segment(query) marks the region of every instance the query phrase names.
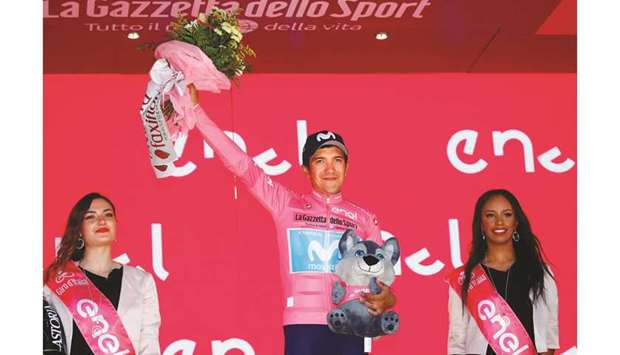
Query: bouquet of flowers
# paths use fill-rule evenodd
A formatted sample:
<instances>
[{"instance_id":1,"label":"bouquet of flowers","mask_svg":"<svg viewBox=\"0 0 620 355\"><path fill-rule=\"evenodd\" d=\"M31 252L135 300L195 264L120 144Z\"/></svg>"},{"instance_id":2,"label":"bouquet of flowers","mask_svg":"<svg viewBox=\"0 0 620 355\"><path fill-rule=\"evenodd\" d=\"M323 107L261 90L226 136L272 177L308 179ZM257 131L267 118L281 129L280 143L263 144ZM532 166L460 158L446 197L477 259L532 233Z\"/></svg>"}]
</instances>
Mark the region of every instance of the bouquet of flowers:
<instances>
[{"instance_id":1,"label":"bouquet of flowers","mask_svg":"<svg viewBox=\"0 0 620 355\"><path fill-rule=\"evenodd\" d=\"M208 15L200 13L196 19L190 21L186 17L181 15L171 24L172 30L171 35L174 39L194 45L201 49L212 61L216 68L230 79L234 80L250 68L245 57L254 57L256 53L249 47L241 43L243 36L239 29L239 24L237 18L238 11L232 12L228 12L214 7Z\"/></svg>"},{"instance_id":2,"label":"bouquet of flowers","mask_svg":"<svg viewBox=\"0 0 620 355\"><path fill-rule=\"evenodd\" d=\"M250 68L246 58L255 56L254 50L241 42L243 38L237 18L238 11L228 12L215 7L207 14L201 13L193 20L181 15L171 23L171 40L158 45L155 50L155 62L150 71L150 78L140 112L143 122L152 165L158 178L174 175L174 162L177 158L174 148L174 141L194 128L196 120L193 114L193 105L186 89L187 85L193 84L199 90L217 93L230 89L230 80L237 82L239 77Z\"/></svg>"}]
</instances>

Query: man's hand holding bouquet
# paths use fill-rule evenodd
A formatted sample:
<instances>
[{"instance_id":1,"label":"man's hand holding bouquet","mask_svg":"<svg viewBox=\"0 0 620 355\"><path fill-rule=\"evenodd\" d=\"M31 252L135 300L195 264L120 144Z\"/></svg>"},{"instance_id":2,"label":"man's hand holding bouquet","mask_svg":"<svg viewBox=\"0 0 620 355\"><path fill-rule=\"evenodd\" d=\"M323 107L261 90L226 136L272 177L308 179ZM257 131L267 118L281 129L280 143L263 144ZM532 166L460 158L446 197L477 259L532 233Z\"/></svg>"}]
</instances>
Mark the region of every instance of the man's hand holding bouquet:
<instances>
[{"instance_id":1,"label":"man's hand holding bouquet","mask_svg":"<svg viewBox=\"0 0 620 355\"><path fill-rule=\"evenodd\" d=\"M250 68L245 58L256 56L252 49L241 43L243 36L239 29L237 17L238 12L229 12L213 7L208 14L200 13L196 19L189 20L186 16L179 16L171 25L172 30L171 35L173 39L157 46L154 53L156 60L150 71L150 78L140 111L145 130L151 162L157 177L161 178L173 175L174 171L173 163L177 158L174 148L174 142L194 128L196 124L196 118L191 113L194 107L188 89L192 84L195 89L217 93L231 88L230 80L235 81Z\"/></svg>"}]
</instances>

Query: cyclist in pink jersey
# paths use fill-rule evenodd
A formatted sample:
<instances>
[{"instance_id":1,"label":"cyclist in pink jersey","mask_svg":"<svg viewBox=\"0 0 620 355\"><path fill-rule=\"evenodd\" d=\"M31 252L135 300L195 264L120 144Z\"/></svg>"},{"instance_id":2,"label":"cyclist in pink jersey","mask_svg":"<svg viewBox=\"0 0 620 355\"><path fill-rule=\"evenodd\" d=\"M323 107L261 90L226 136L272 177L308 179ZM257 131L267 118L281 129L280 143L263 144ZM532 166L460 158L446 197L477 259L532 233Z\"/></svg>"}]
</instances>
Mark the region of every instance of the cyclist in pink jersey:
<instances>
[{"instance_id":1,"label":"cyclist in pink jersey","mask_svg":"<svg viewBox=\"0 0 620 355\"><path fill-rule=\"evenodd\" d=\"M341 136L331 131L316 132L307 138L303 151L303 170L312 185L312 193L300 194L292 191L272 180L209 118L198 104L198 91L190 84L189 89L195 106L193 112L197 118L197 125L206 140L227 168L240 178L252 194L271 214L275 223L280 259L280 269L284 292L283 302L285 306L283 317L286 355L359 355L364 353L363 338L332 333L327 326L326 316L331 309L331 285L336 278L333 272L339 259L338 242L345 229L353 229L359 237L381 243L380 230L376 217L368 212L343 198L341 190L346 175L348 160L348 151ZM380 314L395 304L395 298L388 286L381 284L382 292L376 295L363 293L362 298L372 315Z\"/></svg>"}]
</instances>

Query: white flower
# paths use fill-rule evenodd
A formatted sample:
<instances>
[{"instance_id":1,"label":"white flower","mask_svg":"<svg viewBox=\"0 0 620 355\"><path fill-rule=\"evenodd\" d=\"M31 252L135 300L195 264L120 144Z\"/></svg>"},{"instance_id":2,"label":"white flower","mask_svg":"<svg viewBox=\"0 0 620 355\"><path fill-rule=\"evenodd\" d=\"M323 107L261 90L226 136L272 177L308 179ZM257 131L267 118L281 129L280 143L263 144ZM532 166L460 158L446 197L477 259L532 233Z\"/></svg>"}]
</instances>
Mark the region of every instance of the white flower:
<instances>
[{"instance_id":1,"label":"white flower","mask_svg":"<svg viewBox=\"0 0 620 355\"><path fill-rule=\"evenodd\" d=\"M242 40L243 36L241 32L236 28L233 28L232 35L231 33L231 38L237 42L239 42Z\"/></svg>"},{"instance_id":2,"label":"white flower","mask_svg":"<svg viewBox=\"0 0 620 355\"><path fill-rule=\"evenodd\" d=\"M221 36L222 35L222 31L220 29L216 28L215 30L214 28L214 32Z\"/></svg>"},{"instance_id":3,"label":"white flower","mask_svg":"<svg viewBox=\"0 0 620 355\"><path fill-rule=\"evenodd\" d=\"M193 27L197 27L198 25L197 21L196 20L192 20L192 21L185 25L184 28L189 29L191 29Z\"/></svg>"},{"instance_id":4,"label":"white flower","mask_svg":"<svg viewBox=\"0 0 620 355\"><path fill-rule=\"evenodd\" d=\"M231 35L231 38L237 42L240 42L243 36L237 27L233 26L229 23L228 22L224 22L221 24L221 28L227 33Z\"/></svg>"},{"instance_id":5,"label":"white flower","mask_svg":"<svg viewBox=\"0 0 620 355\"><path fill-rule=\"evenodd\" d=\"M237 76L241 76L243 74L246 67L247 66L243 65L242 66L236 69L235 71L235 75Z\"/></svg>"},{"instance_id":6,"label":"white flower","mask_svg":"<svg viewBox=\"0 0 620 355\"><path fill-rule=\"evenodd\" d=\"M228 22L224 22L221 24L221 28L226 32L230 34L234 29L233 25L232 27Z\"/></svg>"}]
</instances>

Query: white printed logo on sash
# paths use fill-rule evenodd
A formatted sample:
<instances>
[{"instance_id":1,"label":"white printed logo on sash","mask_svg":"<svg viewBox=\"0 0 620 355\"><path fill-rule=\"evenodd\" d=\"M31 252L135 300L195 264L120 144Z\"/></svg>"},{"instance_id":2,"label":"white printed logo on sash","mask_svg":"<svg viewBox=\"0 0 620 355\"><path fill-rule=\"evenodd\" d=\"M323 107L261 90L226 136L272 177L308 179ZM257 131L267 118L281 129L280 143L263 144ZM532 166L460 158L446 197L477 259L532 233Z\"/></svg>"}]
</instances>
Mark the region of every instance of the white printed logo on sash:
<instances>
[{"instance_id":1,"label":"white printed logo on sash","mask_svg":"<svg viewBox=\"0 0 620 355\"><path fill-rule=\"evenodd\" d=\"M338 245L342 232L331 232L309 229L288 229L287 233L290 269L291 273L307 272L314 273L333 273L337 262L341 259L338 249Z\"/></svg>"}]
</instances>

